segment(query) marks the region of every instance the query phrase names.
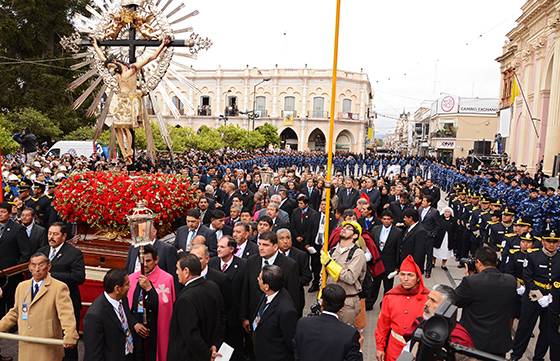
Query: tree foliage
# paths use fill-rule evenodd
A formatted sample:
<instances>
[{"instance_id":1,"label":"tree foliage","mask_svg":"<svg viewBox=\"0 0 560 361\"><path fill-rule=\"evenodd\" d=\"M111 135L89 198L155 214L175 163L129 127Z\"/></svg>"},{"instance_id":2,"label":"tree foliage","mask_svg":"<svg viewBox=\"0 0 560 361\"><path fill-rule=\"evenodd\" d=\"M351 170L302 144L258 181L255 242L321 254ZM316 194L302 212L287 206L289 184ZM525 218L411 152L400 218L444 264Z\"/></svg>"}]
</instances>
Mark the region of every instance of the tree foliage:
<instances>
[{"instance_id":1,"label":"tree foliage","mask_svg":"<svg viewBox=\"0 0 560 361\"><path fill-rule=\"evenodd\" d=\"M39 111L32 108L25 108L15 112L11 112L0 118L0 125L13 135L14 133L19 132L23 129L28 127L38 138L39 141L43 141L53 139L57 139L61 137L62 133L61 129L55 124L46 115Z\"/></svg>"},{"instance_id":2,"label":"tree foliage","mask_svg":"<svg viewBox=\"0 0 560 361\"><path fill-rule=\"evenodd\" d=\"M3 154L8 154L16 152L19 148L19 144L13 140L12 135L11 133L2 126L0 126L0 153Z\"/></svg>"},{"instance_id":3,"label":"tree foliage","mask_svg":"<svg viewBox=\"0 0 560 361\"><path fill-rule=\"evenodd\" d=\"M278 133L278 129L271 124L269 123L265 123L265 124L257 128L256 131L264 136L265 140L265 144L267 145L271 144L275 146L279 146L280 144L280 137Z\"/></svg>"},{"instance_id":4,"label":"tree foliage","mask_svg":"<svg viewBox=\"0 0 560 361\"><path fill-rule=\"evenodd\" d=\"M86 119L84 115L85 105L78 112L71 110L72 100L89 85L87 81L74 95L67 90L68 85L78 73L69 69L70 65L77 62L62 50L58 42L62 36L71 34L74 30L69 19L78 11L82 11L89 0L0 0L0 58L4 64L0 65L0 112L6 114L17 112L23 109L32 108L39 112L57 128L66 134L83 125L92 123L93 119ZM41 133L34 128L36 134Z\"/></svg>"}]
</instances>

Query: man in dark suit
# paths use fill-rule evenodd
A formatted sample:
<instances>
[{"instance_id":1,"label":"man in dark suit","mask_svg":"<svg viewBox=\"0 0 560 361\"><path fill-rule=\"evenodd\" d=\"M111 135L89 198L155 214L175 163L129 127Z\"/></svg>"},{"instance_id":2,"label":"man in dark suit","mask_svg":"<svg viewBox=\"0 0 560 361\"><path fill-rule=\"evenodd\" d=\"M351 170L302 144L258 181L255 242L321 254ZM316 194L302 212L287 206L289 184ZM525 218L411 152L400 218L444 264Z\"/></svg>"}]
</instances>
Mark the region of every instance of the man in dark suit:
<instances>
[{"instance_id":1,"label":"man in dark suit","mask_svg":"<svg viewBox=\"0 0 560 361\"><path fill-rule=\"evenodd\" d=\"M389 204L388 210L392 213L393 217L393 221L396 226L400 227L404 226L403 215L405 210L412 207L409 203L408 193L404 192L400 196L398 201L394 201Z\"/></svg>"},{"instance_id":2,"label":"man in dark suit","mask_svg":"<svg viewBox=\"0 0 560 361\"><path fill-rule=\"evenodd\" d=\"M186 217L187 224L178 228L176 234L174 245L176 249L186 251L190 250L192 240L195 236L200 235L204 236L211 256L215 256L216 254L217 242L215 233L213 232L206 226L201 223L201 217L199 209L188 209Z\"/></svg>"},{"instance_id":3,"label":"man in dark suit","mask_svg":"<svg viewBox=\"0 0 560 361\"><path fill-rule=\"evenodd\" d=\"M317 316L310 316L300 319L297 324L295 338L295 351L296 359L300 361L331 360L329 361L363 361L363 355L360 350L359 333L356 329L342 322L338 318L337 313L343 306L346 298L346 294L343 288L336 284L329 284L322 290L321 301L321 315Z\"/></svg>"},{"instance_id":4,"label":"man in dark suit","mask_svg":"<svg viewBox=\"0 0 560 361\"><path fill-rule=\"evenodd\" d=\"M310 294L319 290L320 275L322 267L320 261L320 251L324 242L324 231L326 220L325 214L326 208L326 201L322 200L320 204L320 212L317 212L312 219L311 226L311 230L312 238L311 243L306 246L305 249L310 255L310 262L312 271L313 279L311 287L307 290ZM331 213L329 219L329 235L331 234L334 228L336 228L336 220L332 212Z\"/></svg>"},{"instance_id":5,"label":"man in dark suit","mask_svg":"<svg viewBox=\"0 0 560 361\"><path fill-rule=\"evenodd\" d=\"M394 273L389 279L389 275L394 272L399 268L399 247L402 237L402 231L393 225L393 216L389 211L385 210L381 216L381 220L382 224L374 227L372 231L372 235L377 247L380 251L382 260L385 270L383 274L373 278L372 293L366 296L366 309L371 311L377 299L381 284L383 282L383 294L387 293L393 287L394 281Z\"/></svg>"},{"instance_id":6,"label":"man in dark suit","mask_svg":"<svg viewBox=\"0 0 560 361\"><path fill-rule=\"evenodd\" d=\"M291 218L291 224L292 238L296 247L302 250L306 249L305 245L308 245L312 243L313 236L311 233L311 223L317 212L309 207L309 199L303 194L298 196L297 200L298 204L298 208L293 211Z\"/></svg>"},{"instance_id":7,"label":"man in dark suit","mask_svg":"<svg viewBox=\"0 0 560 361\"><path fill-rule=\"evenodd\" d=\"M366 204L362 212L362 216L357 220L360 225L362 228L363 232L367 231L371 234L372 231L374 227L375 226L380 224L380 222L376 215L374 208L372 208L371 204Z\"/></svg>"},{"instance_id":8,"label":"man in dark suit","mask_svg":"<svg viewBox=\"0 0 560 361\"><path fill-rule=\"evenodd\" d=\"M31 254L29 241L24 227L18 224L9 217L13 206L3 201L0 205L0 269L8 268L28 261ZM9 278L7 284L2 288L3 292L3 296L0 300L0 315L2 315L13 306L14 302L15 290L18 284L23 279L20 275L16 275Z\"/></svg>"},{"instance_id":9,"label":"man in dark suit","mask_svg":"<svg viewBox=\"0 0 560 361\"><path fill-rule=\"evenodd\" d=\"M369 177L365 179L365 188L361 189L361 193L365 194L369 198L369 202L375 213L377 209L378 209L381 201L381 195L379 189L377 188L374 180Z\"/></svg>"},{"instance_id":10,"label":"man in dark suit","mask_svg":"<svg viewBox=\"0 0 560 361\"><path fill-rule=\"evenodd\" d=\"M177 270L179 282L185 286L180 292L174 305L170 327L168 355L168 361L180 360L207 361L213 359L217 356L217 349L222 344L224 333L223 315L224 309L222 296L217 285L201 276L202 266L197 256L188 254L181 257L177 263Z\"/></svg>"},{"instance_id":11,"label":"man in dark suit","mask_svg":"<svg viewBox=\"0 0 560 361\"><path fill-rule=\"evenodd\" d=\"M301 308L297 309L299 317L303 316L303 311L305 303L304 287L308 285L312 278L312 276L309 264L309 256L308 252L292 247L291 233L289 229L285 228L280 228L276 233L278 240L278 247L280 252L292 259L298 264L299 274L299 298L298 302Z\"/></svg>"},{"instance_id":12,"label":"man in dark suit","mask_svg":"<svg viewBox=\"0 0 560 361\"><path fill-rule=\"evenodd\" d=\"M250 232L250 228L249 224L239 222L234 225L232 238L237 242L237 247L235 252L235 256L245 259L249 259L251 257L259 254L258 246L253 242L249 240Z\"/></svg>"},{"instance_id":13,"label":"man in dark suit","mask_svg":"<svg viewBox=\"0 0 560 361\"><path fill-rule=\"evenodd\" d=\"M273 264L280 267L283 272L284 282L283 284L294 302L296 310L300 308L299 301L299 272L297 263L293 260L278 251L278 241L275 233L268 232L261 235L259 239L259 255L249 258L247 262L247 270L244 282L241 301L241 317L243 321L243 328L249 333L251 329L251 317L255 315L263 294L258 284L257 279L263 266Z\"/></svg>"},{"instance_id":14,"label":"man in dark suit","mask_svg":"<svg viewBox=\"0 0 560 361\"><path fill-rule=\"evenodd\" d=\"M431 196L433 201L432 204L436 209L441 198L441 193L439 188L432 183L434 182L430 179L426 179L425 187L421 190L423 194Z\"/></svg>"},{"instance_id":15,"label":"man in dark suit","mask_svg":"<svg viewBox=\"0 0 560 361\"><path fill-rule=\"evenodd\" d=\"M289 215L291 215L293 211L297 206L296 202L290 198L289 199L287 191L283 186L280 190L279 194L281 198L281 200L279 204L280 209L284 211Z\"/></svg>"},{"instance_id":16,"label":"man in dark suit","mask_svg":"<svg viewBox=\"0 0 560 361\"><path fill-rule=\"evenodd\" d=\"M23 227L25 227L26 232L29 239L30 249L31 254L34 254L38 249L47 245L47 230L43 227L39 225L35 222L35 210L32 208L26 208L22 211L21 218L21 223Z\"/></svg>"},{"instance_id":17,"label":"man in dark suit","mask_svg":"<svg viewBox=\"0 0 560 361\"><path fill-rule=\"evenodd\" d=\"M344 181L344 188L340 188L337 193L338 199L338 204L337 208L342 211L349 209L353 209L356 207L356 203L360 195L358 191L353 188L353 183L351 178L347 177Z\"/></svg>"},{"instance_id":18,"label":"man in dark suit","mask_svg":"<svg viewBox=\"0 0 560 361\"><path fill-rule=\"evenodd\" d=\"M432 207L433 201L432 196L425 195L422 200L422 206L419 210L420 222L424 227L428 234L426 245L425 277L430 278L433 265L433 246L439 232L440 226L440 216L438 210Z\"/></svg>"},{"instance_id":19,"label":"man in dark suit","mask_svg":"<svg viewBox=\"0 0 560 361\"><path fill-rule=\"evenodd\" d=\"M158 266L166 272L172 275L176 275L175 271L177 258L177 250L172 246L157 239L157 228L152 224L152 245L157 252L158 258ZM140 271L139 250L133 246L129 246L125 268L130 274L135 272Z\"/></svg>"},{"instance_id":20,"label":"man in dark suit","mask_svg":"<svg viewBox=\"0 0 560 361\"><path fill-rule=\"evenodd\" d=\"M284 287L284 280L283 271L279 266L273 265L265 265L259 273L258 278L258 285L263 295L260 299L256 312L252 316L251 328L254 336L254 349L256 360L263 361L290 361L294 360L294 351L293 338L295 334L296 324L298 317L291 297Z\"/></svg>"},{"instance_id":21,"label":"man in dark suit","mask_svg":"<svg viewBox=\"0 0 560 361\"><path fill-rule=\"evenodd\" d=\"M225 235L232 235L233 231L233 227L225 224L225 214L222 210L216 209L211 212L211 220L210 224L209 229L214 232L217 240L221 239Z\"/></svg>"},{"instance_id":22,"label":"man in dark suit","mask_svg":"<svg viewBox=\"0 0 560 361\"><path fill-rule=\"evenodd\" d=\"M428 240L428 234L423 225L419 223L419 213L414 209L410 208L403 212L403 218L406 229L399 245L399 260L398 264L399 266L408 255L412 255L416 264L420 267L420 268L423 273L423 267L426 254L426 243Z\"/></svg>"},{"instance_id":23,"label":"man in dark suit","mask_svg":"<svg viewBox=\"0 0 560 361\"><path fill-rule=\"evenodd\" d=\"M66 242L67 232L65 225L62 223L56 222L49 227L48 236L48 245L39 249L39 251L47 256L51 263L51 268L50 272L51 276L60 281L64 282L68 287L74 310L77 328L79 327L81 304L79 285L85 282L85 266L82 251ZM65 361L78 360L78 355L77 348L65 349Z\"/></svg>"},{"instance_id":24,"label":"man in dark suit","mask_svg":"<svg viewBox=\"0 0 560 361\"><path fill-rule=\"evenodd\" d=\"M211 218L212 208L211 208L209 199L204 196L203 196L198 199L197 206L198 211L199 209L201 222L204 225L209 225Z\"/></svg>"},{"instance_id":25,"label":"man in dark suit","mask_svg":"<svg viewBox=\"0 0 560 361\"><path fill-rule=\"evenodd\" d=\"M242 201L243 205L243 209L247 209L252 211L255 203L254 198L254 193L253 193L248 189L248 185L247 182L243 181L241 182L240 182L238 190L234 193L234 196L236 196Z\"/></svg>"},{"instance_id":26,"label":"man in dark suit","mask_svg":"<svg viewBox=\"0 0 560 361\"><path fill-rule=\"evenodd\" d=\"M134 361L133 333L142 328L141 323L134 324L134 319L130 312L127 300L127 296L130 284L127 272L123 269L112 269L104 276L103 283L104 293L96 298L86 313L84 320L84 361Z\"/></svg>"},{"instance_id":27,"label":"man in dark suit","mask_svg":"<svg viewBox=\"0 0 560 361\"><path fill-rule=\"evenodd\" d=\"M463 308L460 322L471 335L475 345L476 349L503 357L512 347L511 325L513 320L515 307L517 300L517 283L514 276L502 273L496 268L497 258L496 252L487 247L481 247L475 253L475 265L477 273L473 275L465 277L456 289L456 305Z\"/></svg>"},{"instance_id":28,"label":"man in dark suit","mask_svg":"<svg viewBox=\"0 0 560 361\"><path fill-rule=\"evenodd\" d=\"M316 211L320 210L319 209L321 199L321 195L319 191L315 186L313 179L309 178L306 183L306 187L301 188L301 193L306 195L308 197L309 201L309 207Z\"/></svg>"},{"instance_id":29,"label":"man in dark suit","mask_svg":"<svg viewBox=\"0 0 560 361\"><path fill-rule=\"evenodd\" d=\"M231 360L240 361L244 360L243 343L243 339L244 335L240 317L240 307L241 293L246 270L246 260L235 256L234 254L237 244L231 236L224 236L218 240L218 256L211 258L208 264L209 268L219 271L226 275L231 285L232 293L232 297L231 308L227 315L225 337L224 341L234 348L234 353Z\"/></svg>"}]
</instances>

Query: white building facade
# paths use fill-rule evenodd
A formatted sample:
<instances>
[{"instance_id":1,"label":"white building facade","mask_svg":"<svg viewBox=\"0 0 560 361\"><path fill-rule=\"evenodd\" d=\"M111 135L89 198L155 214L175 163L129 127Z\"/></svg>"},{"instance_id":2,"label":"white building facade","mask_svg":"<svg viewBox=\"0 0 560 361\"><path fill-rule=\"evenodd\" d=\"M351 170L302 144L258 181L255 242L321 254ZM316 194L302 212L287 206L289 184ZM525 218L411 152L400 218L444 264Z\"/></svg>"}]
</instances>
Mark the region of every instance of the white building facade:
<instances>
[{"instance_id":1,"label":"white building facade","mask_svg":"<svg viewBox=\"0 0 560 361\"><path fill-rule=\"evenodd\" d=\"M203 125L215 127L225 124L235 124L246 129L254 129L268 122L277 127L282 141L281 147L302 151L326 150L326 143L328 136L331 95L331 70L307 69L257 69L248 67L244 69L230 69L198 70L186 68L181 72L181 76L192 81L192 87L186 87L183 82L174 81L176 94L170 94L173 103L179 112L179 117L175 116L168 110L163 115L168 124L173 126L190 127L196 130ZM334 149L363 153L369 141L373 142L373 118L372 103L374 95L367 74L363 72L351 72L339 70L337 76L337 90L335 108ZM156 95L156 102L161 105L165 101ZM253 113L259 116L254 119L250 119ZM168 108L157 105L156 109Z\"/></svg>"}]
</instances>

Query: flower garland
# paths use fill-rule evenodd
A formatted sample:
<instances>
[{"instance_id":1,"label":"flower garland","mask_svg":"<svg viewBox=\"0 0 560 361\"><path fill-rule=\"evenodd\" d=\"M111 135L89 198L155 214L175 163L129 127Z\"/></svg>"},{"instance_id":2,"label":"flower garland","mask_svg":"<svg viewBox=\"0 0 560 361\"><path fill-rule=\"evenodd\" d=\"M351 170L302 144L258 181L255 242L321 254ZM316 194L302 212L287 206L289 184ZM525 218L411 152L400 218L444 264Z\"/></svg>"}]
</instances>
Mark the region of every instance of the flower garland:
<instances>
[{"instance_id":1,"label":"flower garland","mask_svg":"<svg viewBox=\"0 0 560 361\"><path fill-rule=\"evenodd\" d=\"M97 229L112 229L118 231L128 231L127 217L140 199L146 201L147 207L158 214L153 223L160 226L171 223L177 217L185 214L188 209L193 207L195 203L195 193L187 177L180 175L174 175L159 173L130 175L125 172L113 172L92 171L74 175L62 182L56 189L53 204L56 210L65 221L83 223Z\"/></svg>"}]
</instances>

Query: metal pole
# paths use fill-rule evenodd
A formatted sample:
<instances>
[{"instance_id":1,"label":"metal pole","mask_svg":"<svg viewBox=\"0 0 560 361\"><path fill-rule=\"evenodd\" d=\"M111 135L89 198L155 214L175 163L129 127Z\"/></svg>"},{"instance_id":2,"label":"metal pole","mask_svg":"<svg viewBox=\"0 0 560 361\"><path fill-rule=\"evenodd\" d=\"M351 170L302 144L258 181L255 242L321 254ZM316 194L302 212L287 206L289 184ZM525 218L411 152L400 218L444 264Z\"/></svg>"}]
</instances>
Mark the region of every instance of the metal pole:
<instances>
[{"instance_id":1,"label":"metal pole","mask_svg":"<svg viewBox=\"0 0 560 361\"><path fill-rule=\"evenodd\" d=\"M332 168L333 146L334 120L336 96L337 65L338 63L338 46L340 22L340 14L341 0L337 0L336 5L335 26L333 59L331 92L330 117L328 139L328 158L326 180L326 205L325 214L324 237L323 251L328 253L329 247L328 242L329 238L330 214ZM322 289L326 286L327 278L327 274L326 267L322 267L321 288Z\"/></svg>"}]
</instances>

